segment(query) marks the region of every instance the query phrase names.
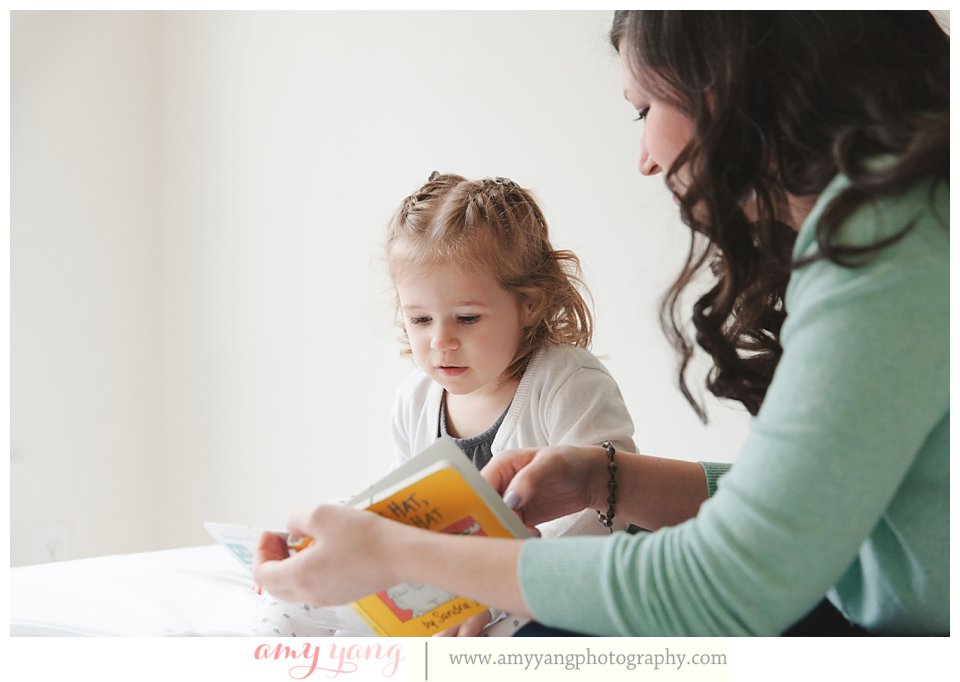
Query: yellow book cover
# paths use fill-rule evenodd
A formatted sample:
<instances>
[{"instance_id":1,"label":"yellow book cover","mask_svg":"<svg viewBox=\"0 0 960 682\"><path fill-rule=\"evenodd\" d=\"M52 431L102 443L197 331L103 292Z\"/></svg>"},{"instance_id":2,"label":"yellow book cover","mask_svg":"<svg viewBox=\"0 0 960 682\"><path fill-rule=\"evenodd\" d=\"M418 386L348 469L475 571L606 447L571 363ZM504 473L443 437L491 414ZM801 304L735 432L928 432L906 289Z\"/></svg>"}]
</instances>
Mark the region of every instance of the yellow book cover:
<instances>
[{"instance_id":1,"label":"yellow book cover","mask_svg":"<svg viewBox=\"0 0 960 682\"><path fill-rule=\"evenodd\" d=\"M441 439L348 504L366 508L392 520L438 532L499 537L523 537L530 535L517 516L503 502L496 492L477 471L452 440ZM484 604L428 585L401 584L356 601L351 605L377 634L385 636L429 636L454 625L487 608Z\"/></svg>"}]
</instances>

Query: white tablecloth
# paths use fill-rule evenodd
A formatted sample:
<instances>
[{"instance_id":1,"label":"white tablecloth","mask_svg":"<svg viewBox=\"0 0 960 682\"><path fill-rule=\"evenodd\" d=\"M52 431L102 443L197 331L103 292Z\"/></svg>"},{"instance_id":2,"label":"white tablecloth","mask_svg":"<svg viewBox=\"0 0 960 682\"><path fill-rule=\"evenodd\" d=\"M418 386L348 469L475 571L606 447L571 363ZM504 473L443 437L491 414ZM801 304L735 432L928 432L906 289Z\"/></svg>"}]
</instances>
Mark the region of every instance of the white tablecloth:
<instances>
[{"instance_id":1,"label":"white tablecloth","mask_svg":"<svg viewBox=\"0 0 960 682\"><path fill-rule=\"evenodd\" d=\"M323 636L335 634L369 634L369 630L349 608L317 609L282 603L254 592L252 577L223 546L215 545L109 556L12 568L10 572L10 627L12 636Z\"/></svg>"}]
</instances>

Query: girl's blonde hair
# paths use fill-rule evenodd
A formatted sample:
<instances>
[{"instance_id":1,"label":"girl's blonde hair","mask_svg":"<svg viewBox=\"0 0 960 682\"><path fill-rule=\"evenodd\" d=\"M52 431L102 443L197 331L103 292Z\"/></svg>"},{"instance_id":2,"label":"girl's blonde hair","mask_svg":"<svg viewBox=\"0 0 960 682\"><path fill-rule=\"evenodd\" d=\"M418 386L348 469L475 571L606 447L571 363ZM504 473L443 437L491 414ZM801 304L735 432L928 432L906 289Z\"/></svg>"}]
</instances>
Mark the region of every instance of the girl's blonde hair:
<instances>
[{"instance_id":1,"label":"girl's blonde hair","mask_svg":"<svg viewBox=\"0 0 960 682\"><path fill-rule=\"evenodd\" d=\"M458 175L434 172L423 186L404 200L389 223L386 250L389 273L394 282L404 269L443 264L467 271L489 271L504 289L515 294L535 322L524 329L516 356L506 372L512 379L521 377L533 353L549 344L566 345L589 348L592 338L592 316L580 290L588 295L577 256L569 250L554 250L549 240L547 224L531 193L507 178L488 178L472 181ZM405 330L401 338L405 346L403 354L411 354ZM398 301L397 307L398 323L404 329Z\"/></svg>"}]
</instances>

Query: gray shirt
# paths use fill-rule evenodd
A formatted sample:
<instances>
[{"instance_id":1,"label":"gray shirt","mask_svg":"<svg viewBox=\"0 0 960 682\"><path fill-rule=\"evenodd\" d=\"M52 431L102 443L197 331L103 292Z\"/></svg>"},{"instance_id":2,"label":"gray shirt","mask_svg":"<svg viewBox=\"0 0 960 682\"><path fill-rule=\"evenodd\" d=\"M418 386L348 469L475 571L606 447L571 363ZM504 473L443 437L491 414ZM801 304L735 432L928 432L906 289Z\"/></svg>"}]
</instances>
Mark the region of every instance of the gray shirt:
<instances>
[{"instance_id":1,"label":"gray shirt","mask_svg":"<svg viewBox=\"0 0 960 682\"><path fill-rule=\"evenodd\" d=\"M480 434L472 437L463 439L450 436L447 430L445 400L441 400L440 408L439 431L440 437L451 437L464 453L474 464L478 470L483 468L492 458L492 443L509 409L509 406L490 427Z\"/></svg>"}]
</instances>

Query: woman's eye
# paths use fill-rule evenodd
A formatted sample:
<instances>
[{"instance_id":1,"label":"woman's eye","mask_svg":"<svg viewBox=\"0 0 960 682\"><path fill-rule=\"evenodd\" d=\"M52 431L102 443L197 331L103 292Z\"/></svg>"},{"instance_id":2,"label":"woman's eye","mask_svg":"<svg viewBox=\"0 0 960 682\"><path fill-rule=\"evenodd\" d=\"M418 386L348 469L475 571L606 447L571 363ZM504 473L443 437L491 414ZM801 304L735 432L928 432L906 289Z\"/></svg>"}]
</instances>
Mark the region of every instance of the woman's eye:
<instances>
[{"instance_id":1,"label":"woman's eye","mask_svg":"<svg viewBox=\"0 0 960 682\"><path fill-rule=\"evenodd\" d=\"M480 319L480 315L466 315L457 317L459 323L468 325L477 323L476 322Z\"/></svg>"},{"instance_id":2,"label":"woman's eye","mask_svg":"<svg viewBox=\"0 0 960 682\"><path fill-rule=\"evenodd\" d=\"M649 107L645 107L637 111L637 116L633 121L641 121L645 120L647 116L649 111Z\"/></svg>"},{"instance_id":3,"label":"woman's eye","mask_svg":"<svg viewBox=\"0 0 960 682\"><path fill-rule=\"evenodd\" d=\"M431 318L424 316L419 317L413 317L409 319L410 324L417 325L423 325L428 324L431 320Z\"/></svg>"}]
</instances>

